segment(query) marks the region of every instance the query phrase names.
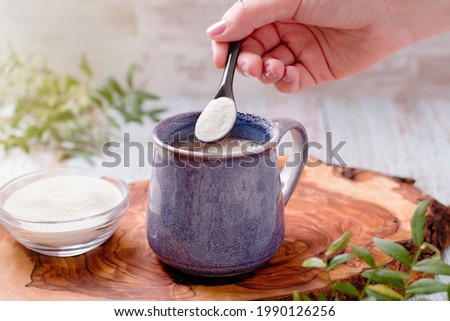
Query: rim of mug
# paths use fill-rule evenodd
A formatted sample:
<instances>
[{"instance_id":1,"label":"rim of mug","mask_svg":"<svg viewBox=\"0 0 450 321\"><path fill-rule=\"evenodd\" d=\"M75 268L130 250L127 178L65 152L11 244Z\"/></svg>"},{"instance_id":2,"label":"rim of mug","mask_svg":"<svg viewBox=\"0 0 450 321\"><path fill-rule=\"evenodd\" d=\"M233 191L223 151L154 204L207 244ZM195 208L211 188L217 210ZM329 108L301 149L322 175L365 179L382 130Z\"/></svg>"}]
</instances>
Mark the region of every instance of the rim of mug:
<instances>
[{"instance_id":1,"label":"rim of mug","mask_svg":"<svg viewBox=\"0 0 450 321\"><path fill-rule=\"evenodd\" d=\"M250 150L244 151L240 150L236 151L232 151L224 153L204 152L182 149L172 146L160 140L156 133L158 126L162 126L163 122L168 121L172 118L176 117L192 115L201 113L201 111L178 113L162 120L158 123L155 126L152 133L154 143L155 143L162 148L167 150L172 153L192 158L207 158L224 159L255 155L260 154L271 148L276 147L279 140L279 129L276 125L270 130L271 134L270 140L259 146ZM238 113L238 115L249 116L254 118L258 118L269 123L273 123L271 121L256 115L247 113Z\"/></svg>"}]
</instances>

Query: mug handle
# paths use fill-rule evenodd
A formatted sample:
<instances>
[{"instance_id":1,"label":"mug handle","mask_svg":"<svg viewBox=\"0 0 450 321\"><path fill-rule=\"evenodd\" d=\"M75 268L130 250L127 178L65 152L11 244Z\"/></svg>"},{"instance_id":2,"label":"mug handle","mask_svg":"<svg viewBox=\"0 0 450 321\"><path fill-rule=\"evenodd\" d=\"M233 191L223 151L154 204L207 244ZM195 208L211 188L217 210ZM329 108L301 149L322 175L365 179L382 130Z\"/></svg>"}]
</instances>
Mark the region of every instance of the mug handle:
<instances>
[{"instance_id":1,"label":"mug handle","mask_svg":"<svg viewBox=\"0 0 450 321\"><path fill-rule=\"evenodd\" d=\"M285 206L286 205L294 190L299 180L300 176L308 158L308 144L307 146L308 138L307 133L303 125L297 121L289 118L278 118L272 120L279 131L279 135L277 143L277 147L285 133L290 131L293 138L293 145L292 152L289 156L285 166L280 173L282 188L282 193ZM293 157L294 157L294 166L288 166Z\"/></svg>"}]
</instances>

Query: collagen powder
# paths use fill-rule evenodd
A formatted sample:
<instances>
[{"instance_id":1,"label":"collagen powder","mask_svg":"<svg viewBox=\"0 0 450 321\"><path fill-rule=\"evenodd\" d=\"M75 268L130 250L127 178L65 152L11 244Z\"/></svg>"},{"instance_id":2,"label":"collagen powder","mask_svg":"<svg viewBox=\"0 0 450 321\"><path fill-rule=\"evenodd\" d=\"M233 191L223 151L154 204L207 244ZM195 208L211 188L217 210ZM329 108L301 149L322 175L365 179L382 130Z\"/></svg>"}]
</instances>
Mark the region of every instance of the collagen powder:
<instances>
[{"instance_id":1,"label":"collagen powder","mask_svg":"<svg viewBox=\"0 0 450 321\"><path fill-rule=\"evenodd\" d=\"M6 200L3 208L12 215L28 220L51 221L62 221L79 219L94 215L109 210L120 203L123 197L119 189L112 184L104 180L97 178L85 176L62 176L58 177L51 177L38 180L22 187L10 195Z\"/></svg>"},{"instance_id":2,"label":"collagen powder","mask_svg":"<svg viewBox=\"0 0 450 321\"><path fill-rule=\"evenodd\" d=\"M101 244L114 233L129 204L129 196L128 189L124 182L119 179L94 173L82 174L83 171L66 169L52 171L25 175L12 181L0 190L0 211L2 222L15 238L26 247L39 253L54 256L70 256L82 254Z\"/></svg>"},{"instance_id":3,"label":"collagen powder","mask_svg":"<svg viewBox=\"0 0 450 321\"><path fill-rule=\"evenodd\" d=\"M220 97L209 102L201 114L197 121L195 129L195 135L198 140L205 142L213 142L218 141L225 137L232 129L236 120L237 113L234 101L226 97Z\"/></svg>"}]
</instances>

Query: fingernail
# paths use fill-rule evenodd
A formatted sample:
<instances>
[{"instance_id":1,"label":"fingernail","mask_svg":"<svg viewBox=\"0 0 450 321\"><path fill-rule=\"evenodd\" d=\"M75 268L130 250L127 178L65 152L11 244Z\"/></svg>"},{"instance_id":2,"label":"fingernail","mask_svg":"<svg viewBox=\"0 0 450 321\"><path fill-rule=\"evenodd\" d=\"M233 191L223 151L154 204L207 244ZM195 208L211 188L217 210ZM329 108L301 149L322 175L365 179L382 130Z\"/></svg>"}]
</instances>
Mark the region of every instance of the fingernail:
<instances>
[{"instance_id":1,"label":"fingernail","mask_svg":"<svg viewBox=\"0 0 450 321\"><path fill-rule=\"evenodd\" d=\"M294 80L287 74L283 77L282 81L286 83L290 83Z\"/></svg>"},{"instance_id":2,"label":"fingernail","mask_svg":"<svg viewBox=\"0 0 450 321\"><path fill-rule=\"evenodd\" d=\"M271 65L267 64L266 63L264 70L265 68L264 75L267 79L272 79L276 78L276 74L274 73L272 68Z\"/></svg>"},{"instance_id":3,"label":"fingernail","mask_svg":"<svg viewBox=\"0 0 450 321\"><path fill-rule=\"evenodd\" d=\"M248 67L247 65L242 65L241 70L243 74L247 77L250 77L251 76L249 72Z\"/></svg>"},{"instance_id":4,"label":"fingernail","mask_svg":"<svg viewBox=\"0 0 450 321\"><path fill-rule=\"evenodd\" d=\"M207 29L207 34L212 37L221 35L222 34L225 32L227 26L225 21L223 20L220 21L215 23L208 28Z\"/></svg>"}]
</instances>

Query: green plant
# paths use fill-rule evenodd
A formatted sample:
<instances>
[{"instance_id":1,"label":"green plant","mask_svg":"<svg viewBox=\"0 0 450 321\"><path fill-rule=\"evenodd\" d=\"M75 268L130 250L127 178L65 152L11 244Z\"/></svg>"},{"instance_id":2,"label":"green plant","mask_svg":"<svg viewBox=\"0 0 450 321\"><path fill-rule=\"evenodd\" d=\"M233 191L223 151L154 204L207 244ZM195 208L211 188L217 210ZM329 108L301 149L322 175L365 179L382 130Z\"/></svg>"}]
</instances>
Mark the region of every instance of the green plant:
<instances>
[{"instance_id":1,"label":"green plant","mask_svg":"<svg viewBox=\"0 0 450 321\"><path fill-rule=\"evenodd\" d=\"M82 73L82 80L70 75L57 73L32 57L22 57L10 47L0 51L0 144L6 151L17 146L28 152L34 147L49 148L59 153L62 159L83 156L89 159L100 152L101 147L120 126L120 121L142 123L147 118L157 121L159 115L164 109L145 110L144 101L159 99L155 94L134 87L135 65L129 67L124 87L115 78L109 77L103 86L97 87L93 85L93 70L84 56L79 67Z\"/></svg>"},{"instance_id":2,"label":"green plant","mask_svg":"<svg viewBox=\"0 0 450 321\"><path fill-rule=\"evenodd\" d=\"M384 239L374 238L374 243L382 252L396 260L404 267L406 271L396 271L385 268L386 262L376 263L374 256L369 250L355 245L351 245L352 252L334 255L346 248L351 238L351 232L346 232L332 243L325 253L323 258L313 257L306 260L302 263L302 267L325 269L333 300L338 300L341 293L356 300L406 300L418 294L430 294L440 292L446 292L450 298L450 285L435 279L423 278L413 279L413 271L435 275L450 275L450 266L441 260L440 251L434 246L424 241L425 217L426 209L429 203L428 201L422 201L417 207L411 220L412 240L415 246L415 253L410 253L404 246ZM366 282L362 289L358 289L349 282L334 282L331 277L331 271L338 266L356 257L364 262L371 268L361 273ZM426 250L430 250L433 254L431 258L421 259L421 254ZM310 297L296 293L294 299L310 300ZM320 294L318 299L327 299L324 295Z\"/></svg>"}]
</instances>

